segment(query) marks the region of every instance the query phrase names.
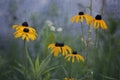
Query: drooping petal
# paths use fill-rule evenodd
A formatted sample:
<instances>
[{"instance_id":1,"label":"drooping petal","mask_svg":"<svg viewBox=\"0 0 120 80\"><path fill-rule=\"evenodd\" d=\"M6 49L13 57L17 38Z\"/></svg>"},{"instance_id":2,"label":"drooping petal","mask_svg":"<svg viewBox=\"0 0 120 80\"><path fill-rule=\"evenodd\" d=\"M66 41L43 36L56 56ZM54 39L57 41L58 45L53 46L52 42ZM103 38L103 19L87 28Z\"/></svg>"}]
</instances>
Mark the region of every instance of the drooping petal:
<instances>
[{"instance_id":1,"label":"drooping petal","mask_svg":"<svg viewBox=\"0 0 120 80\"><path fill-rule=\"evenodd\" d=\"M72 63L74 63L74 56L72 56Z\"/></svg>"},{"instance_id":2,"label":"drooping petal","mask_svg":"<svg viewBox=\"0 0 120 80\"><path fill-rule=\"evenodd\" d=\"M69 58L66 60L70 61L71 57L67 57Z\"/></svg>"},{"instance_id":3,"label":"drooping petal","mask_svg":"<svg viewBox=\"0 0 120 80\"><path fill-rule=\"evenodd\" d=\"M84 61L84 59L80 54L79 56L80 60Z\"/></svg>"},{"instance_id":4,"label":"drooping petal","mask_svg":"<svg viewBox=\"0 0 120 80\"><path fill-rule=\"evenodd\" d=\"M69 20L73 23L74 22L77 16L76 15L74 16Z\"/></svg>"},{"instance_id":5,"label":"drooping petal","mask_svg":"<svg viewBox=\"0 0 120 80\"><path fill-rule=\"evenodd\" d=\"M83 22L84 18L84 16L81 16L80 19L81 22Z\"/></svg>"},{"instance_id":6,"label":"drooping petal","mask_svg":"<svg viewBox=\"0 0 120 80\"><path fill-rule=\"evenodd\" d=\"M62 47L62 49L63 53L62 51L63 55L64 56L68 54L68 52L66 46Z\"/></svg>"},{"instance_id":7,"label":"drooping petal","mask_svg":"<svg viewBox=\"0 0 120 80\"><path fill-rule=\"evenodd\" d=\"M80 55L76 55L76 58L78 62L80 61L79 56Z\"/></svg>"},{"instance_id":8,"label":"drooping petal","mask_svg":"<svg viewBox=\"0 0 120 80\"><path fill-rule=\"evenodd\" d=\"M72 53L72 49L68 46L66 45L64 46L69 53Z\"/></svg>"},{"instance_id":9,"label":"drooping petal","mask_svg":"<svg viewBox=\"0 0 120 80\"><path fill-rule=\"evenodd\" d=\"M20 25L13 25L12 28L15 29Z\"/></svg>"},{"instance_id":10,"label":"drooping petal","mask_svg":"<svg viewBox=\"0 0 120 80\"><path fill-rule=\"evenodd\" d=\"M107 29L107 27L106 23L102 20L102 23L104 27L104 29Z\"/></svg>"},{"instance_id":11,"label":"drooping petal","mask_svg":"<svg viewBox=\"0 0 120 80\"><path fill-rule=\"evenodd\" d=\"M51 44L49 44L48 48L52 48L51 49L55 47L55 44L53 43Z\"/></svg>"},{"instance_id":12,"label":"drooping petal","mask_svg":"<svg viewBox=\"0 0 120 80\"><path fill-rule=\"evenodd\" d=\"M78 14L76 17L76 23L78 23L80 19L80 16Z\"/></svg>"}]
</instances>

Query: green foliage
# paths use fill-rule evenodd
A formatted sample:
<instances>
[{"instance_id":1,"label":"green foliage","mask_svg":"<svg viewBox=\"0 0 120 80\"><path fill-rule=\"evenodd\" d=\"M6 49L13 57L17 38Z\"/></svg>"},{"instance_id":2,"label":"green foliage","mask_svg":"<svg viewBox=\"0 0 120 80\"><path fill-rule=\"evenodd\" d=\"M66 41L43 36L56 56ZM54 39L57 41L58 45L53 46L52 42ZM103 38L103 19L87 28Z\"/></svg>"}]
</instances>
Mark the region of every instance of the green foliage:
<instances>
[{"instance_id":1,"label":"green foliage","mask_svg":"<svg viewBox=\"0 0 120 80\"><path fill-rule=\"evenodd\" d=\"M94 58L96 59L95 62L94 66L95 70L95 74L94 72L95 78L97 80L119 80L120 78L120 68L119 70L120 64L120 59L119 61L120 55L120 48L119 50L120 46L120 39L118 35L120 35L116 32L119 32L119 28L120 24L119 25L120 20L109 19L109 23L110 23L109 27L109 31L105 32L106 33L100 32L99 33L99 41L101 41L97 44L99 44L98 48L97 53L94 54L98 57Z\"/></svg>"},{"instance_id":2,"label":"green foliage","mask_svg":"<svg viewBox=\"0 0 120 80\"><path fill-rule=\"evenodd\" d=\"M45 57L49 54L48 51L48 45L55 42L55 34L51 31L50 30L50 26L49 28L48 24L44 24L46 25L43 27L42 33L41 31L42 43L44 56Z\"/></svg>"},{"instance_id":3,"label":"green foliage","mask_svg":"<svg viewBox=\"0 0 120 80\"><path fill-rule=\"evenodd\" d=\"M18 63L18 67L15 67L15 71L16 70L20 73L21 73L22 76L25 77L25 80L27 79L28 80L47 80L45 79L49 80L50 76L50 71L51 71L57 68L57 66L49 66L51 59L52 56L50 55L48 55L45 59L40 62L39 56L36 57L35 61L29 60L29 64L28 65L30 66L27 67L23 65L19 64Z\"/></svg>"}]
</instances>

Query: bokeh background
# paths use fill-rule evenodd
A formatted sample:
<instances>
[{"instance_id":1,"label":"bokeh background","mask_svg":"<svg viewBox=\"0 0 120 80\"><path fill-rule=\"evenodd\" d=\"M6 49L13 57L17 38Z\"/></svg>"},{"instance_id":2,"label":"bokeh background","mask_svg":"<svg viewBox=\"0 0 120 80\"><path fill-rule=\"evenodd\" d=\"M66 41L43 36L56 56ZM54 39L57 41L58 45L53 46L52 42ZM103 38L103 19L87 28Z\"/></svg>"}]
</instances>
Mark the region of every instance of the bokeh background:
<instances>
[{"instance_id":1,"label":"bokeh background","mask_svg":"<svg viewBox=\"0 0 120 80\"><path fill-rule=\"evenodd\" d=\"M85 7L88 7L90 3L90 0L0 0L0 80L20 80L15 77L17 75L14 69L13 70L13 66L16 66L18 62L22 62L22 56L24 52L23 49L23 41L20 39L15 39L13 35L12 25L16 24L20 24L21 25L24 21L28 22L30 26L34 27L37 31L39 36L38 35L38 39L34 42L29 42L29 49L31 52L31 56L34 58L37 54L41 55L44 51L45 43L45 39L46 37L42 34L45 33L44 28L46 24L46 22L51 22L56 29L58 28L62 28L62 32L58 32L59 38L58 36L58 41L66 42L67 44L72 45L74 49L78 50L80 46L76 42L80 43L79 42L79 38L81 34L81 29L78 24L71 24L70 19L73 15L78 14L79 11L83 11L89 14L90 10ZM120 80L120 28L120 9L119 11L120 5L119 6L120 0L93 0L92 11L92 16L94 17L98 14L102 14L103 19L105 20L108 26L108 30L103 32L101 30L99 33L99 41L100 41L97 53L93 55L92 52L88 54L90 55L91 53L92 57L97 56L95 61L91 59L93 58L90 58L92 62L91 61L92 68L94 71L94 80ZM94 38L94 32L93 32L91 37ZM88 30L86 29L88 28L84 27L84 31ZM56 76L60 77L59 75Z\"/></svg>"}]
</instances>

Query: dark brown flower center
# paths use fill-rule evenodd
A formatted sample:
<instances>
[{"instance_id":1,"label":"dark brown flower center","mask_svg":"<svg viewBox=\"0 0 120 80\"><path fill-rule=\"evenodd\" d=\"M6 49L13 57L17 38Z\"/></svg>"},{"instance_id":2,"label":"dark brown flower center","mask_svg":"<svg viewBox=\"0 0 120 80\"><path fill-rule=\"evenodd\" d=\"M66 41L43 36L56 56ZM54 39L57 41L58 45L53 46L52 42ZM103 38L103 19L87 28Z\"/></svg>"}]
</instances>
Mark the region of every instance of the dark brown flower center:
<instances>
[{"instance_id":1,"label":"dark brown flower center","mask_svg":"<svg viewBox=\"0 0 120 80\"><path fill-rule=\"evenodd\" d=\"M27 33L29 32L29 29L28 28L24 28L23 31Z\"/></svg>"},{"instance_id":2,"label":"dark brown flower center","mask_svg":"<svg viewBox=\"0 0 120 80\"><path fill-rule=\"evenodd\" d=\"M101 15L98 15L94 18L97 20L101 20L102 19Z\"/></svg>"},{"instance_id":3,"label":"dark brown flower center","mask_svg":"<svg viewBox=\"0 0 120 80\"><path fill-rule=\"evenodd\" d=\"M84 15L84 12L79 12L78 15Z\"/></svg>"},{"instance_id":4,"label":"dark brown flower center","mask_svg":"<svg viewBox=\"0 0 120 80\"><path fill-rule=\"evenodd\" d=\"M64 43L56 43L55 46L58 47L63 47L64 45Z\"/></svg>"},{"instance_id":5,"label":"dark brown flower center","mask_svg":"<svg viewBox=\"0 0 120 80\"><path fill-rule=\"evenodd\" d=\"M72 54L77 54L77 51L73 51Z\"/></svg>"},{"instance_id":6,"label":"dark brown flower center","mask_svg":"<svg viewBox=\"0 0 120 80\"><path fill-rule=\"evenodd\" d=\"M28 27L28 23L27 22L23 22L22 25L23 26Z\"/></svg>"}]
</instances>

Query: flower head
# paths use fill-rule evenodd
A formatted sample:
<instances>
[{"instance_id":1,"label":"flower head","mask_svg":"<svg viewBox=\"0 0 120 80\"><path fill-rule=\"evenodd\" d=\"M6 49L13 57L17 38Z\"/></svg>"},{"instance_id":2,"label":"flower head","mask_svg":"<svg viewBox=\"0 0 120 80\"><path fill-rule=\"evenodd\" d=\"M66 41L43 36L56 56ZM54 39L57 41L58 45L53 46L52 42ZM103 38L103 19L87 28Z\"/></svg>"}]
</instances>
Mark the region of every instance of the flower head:
<instances>
[{"instance_id":1,"label":"flower head","mask_svg":"<svg viewBox=\"0 0 120 80\"><path fill-rule=\"evenodd\" d=\"M88 15L89 14L84 14L84 12L80 12L76 15L74 15L71 19L72 24L75 20L77 22L75 23L82 22L84 21L84 18L89 26L90 25L92 20L93 20L92 16Z\"/></svg>"},{"instance_id":2,"label":"flower head","mask_svg":"<svg viewBox=\"0 0 120 80\"><path fill-rule=\"evenodd\" d=\"M65 45L62 43L54 43L56 44L53 43L49 45L48 48L52 49L51 52L53 54L55 55L53 56L58 56L59 53L62 53L63 56L67 55L69 51L71 54L71 48L69 46Z\"/></svg>"},{"instance_id":3,"label":"flower head","mask_svg":"<svg viewBox=\"0 0 120 80\"><path fill-rule=\"evenodd\" d=\"M62 32L63 30L62 26L61 28L60 26L58 29L57 27L57 32Z\"/></svg>"},{"instance_id":4,"label":"flower head","mask_svg":"<svg viewBox=\"0 0 120 80\"><path fill-rule=\"evenodd\" d=\"M45 22L48 26L52 26L53 24L54 23L50 20L46 20L46 22Z\"/></svg>"},{"instance_id":5,"label":"flower head","mask_svg":"<svg viewBox=\"0 0 120 80\"><path fill-rule=\"evenodd\" d=\"M100 28L99 27L103 29L107 29L107 25L106 24L102 18L102 16L101 15L97 15L94 19L93 21L94 25L95 30L96 29Z\"/></svg>"},{"instance_id":6,"label":"flower head","mask_svg":"<svg viewBox=\"0 0 120 80\"><path fill-rule=\"evenodd\" d=\"M71 53L66 55L65 60L66 58L69 62L71 58L72 59L72 63L74 63L75 59L79 62L80 61L84 61L84 58L79 54L75 51L74 51Z\"/></svg>"},{"instance_id":7,"label":"flower head","mask_svg":"<svg viewBox=\"0 0 120 80\"><path fill-rule=\"evenodd\" d=\"M77 80L74 78L64 78L64 80Z\"/></svg>"},{"instance_id":8,"label":"flower head","mask_svg":"<svg viewBox=\"0 0 120 80\"><path fill-rule=\"evenodd\" d=\"M27 41L31 40L35 40L37 38L37 34L35 29L31 27L30 28L27 22L23 22L25 23L22 23L22 25L14 25L11 27L17 31L15 32L14 33L15 38L23 37L22 38L23 40L27 40Z\"/></svg>"},{"instance_id":9,"label":"flower head","mask_svg":"<svg viewBox=\"0 0 120 80\"><path fill-rule=\"evenodd\" d=\"M51 26L49 27L51 31L55 32L56 29L55 26Z\"/></svg>"}]
</instances>

